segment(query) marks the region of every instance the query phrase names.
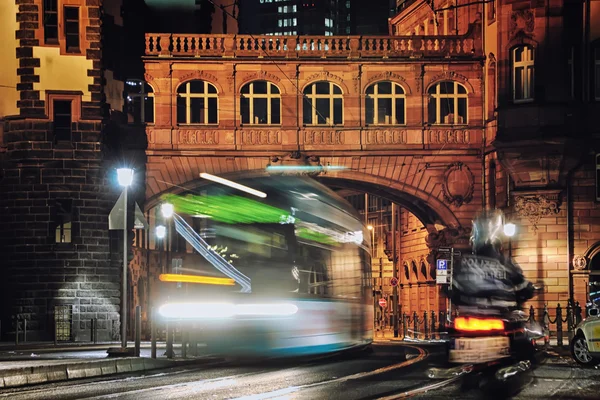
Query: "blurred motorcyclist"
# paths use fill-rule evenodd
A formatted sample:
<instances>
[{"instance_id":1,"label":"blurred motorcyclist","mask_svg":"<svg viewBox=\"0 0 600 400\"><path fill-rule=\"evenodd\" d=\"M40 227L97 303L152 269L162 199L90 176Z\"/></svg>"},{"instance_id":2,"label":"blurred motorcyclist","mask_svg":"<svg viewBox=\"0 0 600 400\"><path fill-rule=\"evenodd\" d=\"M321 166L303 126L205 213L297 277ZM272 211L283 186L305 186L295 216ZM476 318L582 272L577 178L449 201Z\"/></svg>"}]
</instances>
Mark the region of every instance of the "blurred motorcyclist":
<instances>
[{"instance_id":1,"label":"blurred motorcyclist","mask_svg":"<svg viewBox=\"0 0 600 400\"><path fill-rule=\"evenodd\" d=\"M504 218L500 211L495 210L484 212L473 221L471 241L473 254L469 255L463 255L453 274L452 289L450 294L454 305L474 306L495 309L515 310L521 308L524 302L530 299L534 296L535 289L532 283L526 280L520 267L503 254Z\"/></svg>"}]
</instances>

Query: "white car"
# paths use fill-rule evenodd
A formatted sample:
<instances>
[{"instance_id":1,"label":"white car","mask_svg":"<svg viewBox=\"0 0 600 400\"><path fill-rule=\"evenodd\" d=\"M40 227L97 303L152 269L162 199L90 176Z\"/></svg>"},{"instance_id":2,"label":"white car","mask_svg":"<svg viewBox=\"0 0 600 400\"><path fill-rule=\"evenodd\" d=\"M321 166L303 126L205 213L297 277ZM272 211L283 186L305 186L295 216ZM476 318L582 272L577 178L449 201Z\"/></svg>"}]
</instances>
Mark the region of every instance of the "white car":
<instances>
[{"instance_id":1,"label":"white car","mask_svg":"<svg viewBox=\"0 0 600 400\"><path fill-rule=\"evenodd\" d=\"M588 309L588 317L576 326L575 330L575 334L570 346L572 356L576 362L584 366L589 366L594 365L600 362L600 310L598 305L591 305Z\"/></svg>"}]
</instances>

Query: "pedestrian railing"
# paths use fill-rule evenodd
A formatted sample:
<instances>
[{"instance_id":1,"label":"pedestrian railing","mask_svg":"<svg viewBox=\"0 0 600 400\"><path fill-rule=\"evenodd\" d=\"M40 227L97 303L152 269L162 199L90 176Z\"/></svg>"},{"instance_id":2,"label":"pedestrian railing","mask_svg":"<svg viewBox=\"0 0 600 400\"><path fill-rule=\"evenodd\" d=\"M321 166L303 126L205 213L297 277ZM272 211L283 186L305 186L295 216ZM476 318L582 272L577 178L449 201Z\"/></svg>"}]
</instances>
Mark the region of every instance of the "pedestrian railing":
<instances>
[{"instance_id":1,"label":"pedestrian railing","mask_svg":"<svg viewBox=\"0 0 600 400\"><path fill-rule=\"evenodd\" d=\"M530 305L527 322L542 325L545 345L549 344L551 338L555 338L558 346L568 345L575 334L575 328L583 319L583 309L578 302L568 301L565 308L560 304L550 309L546 303L540 311ZM398 322L398 337L407 340L440 340L447 338L448 313L443 311L425 311L421 313L414 312L402 312ZM388 321L377 321L375 338L384 336L386 331L393 331L393 318Z\"/></svg>"}]
</instances>

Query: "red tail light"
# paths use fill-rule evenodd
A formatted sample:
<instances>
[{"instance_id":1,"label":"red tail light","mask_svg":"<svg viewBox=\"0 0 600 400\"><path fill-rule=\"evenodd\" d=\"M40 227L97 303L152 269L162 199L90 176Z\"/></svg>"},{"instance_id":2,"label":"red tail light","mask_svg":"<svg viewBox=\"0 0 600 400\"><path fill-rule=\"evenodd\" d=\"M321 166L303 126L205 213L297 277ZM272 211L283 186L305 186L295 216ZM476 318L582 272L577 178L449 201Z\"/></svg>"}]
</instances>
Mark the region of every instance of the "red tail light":
<instances>
[{"instance_id":1,"label":"red tail light","mask_svg":"<svg viewBox=\"0 0 600 400\"><path fill-rule=\"evenodd\" d=\"M459 317L455 319L454 324L456 330L465 331L489 331L504 330L504 322L499 319L483 319L468 317Z\"/></svg>"}]
</instances>

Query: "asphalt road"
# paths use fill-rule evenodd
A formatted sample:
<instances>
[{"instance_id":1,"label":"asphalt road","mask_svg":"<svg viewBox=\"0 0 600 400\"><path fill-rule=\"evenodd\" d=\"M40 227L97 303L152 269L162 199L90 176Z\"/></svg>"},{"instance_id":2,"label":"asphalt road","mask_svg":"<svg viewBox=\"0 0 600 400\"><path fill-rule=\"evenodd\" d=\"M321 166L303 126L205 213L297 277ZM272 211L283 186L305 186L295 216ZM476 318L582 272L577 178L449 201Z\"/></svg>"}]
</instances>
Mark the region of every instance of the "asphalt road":
<instances>
[{"instance_id":1,"label":"asphalt road","mask_svg":"<svg viewBox=\"0 0 600 400\"><path fill-rule=\"evenodd\" d=\"M333 399L350 400L383 399L388 400L408 397L428 399L490 398L476 388L478 377L474 377L469 380L473 385L467 386L460 381L432 380L427 378L425 372L429 367L445 367L444 354L439 347L424 347L410 346L394 342L373 344L373 351L341 355L320 359L235 363L222 361L193 367L188 366L155 372L122 375L117 377L85 380L43 385L16 390L0 390L0 399L144 399L224 399L251 400L274 399ZM556 359L543 361L515 387L518 399L600 399L600 369L580 369L566 360ZM441 386L423 393L423 388L429 388L437 384Z\"/></svg>"}]
</instances>

